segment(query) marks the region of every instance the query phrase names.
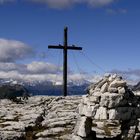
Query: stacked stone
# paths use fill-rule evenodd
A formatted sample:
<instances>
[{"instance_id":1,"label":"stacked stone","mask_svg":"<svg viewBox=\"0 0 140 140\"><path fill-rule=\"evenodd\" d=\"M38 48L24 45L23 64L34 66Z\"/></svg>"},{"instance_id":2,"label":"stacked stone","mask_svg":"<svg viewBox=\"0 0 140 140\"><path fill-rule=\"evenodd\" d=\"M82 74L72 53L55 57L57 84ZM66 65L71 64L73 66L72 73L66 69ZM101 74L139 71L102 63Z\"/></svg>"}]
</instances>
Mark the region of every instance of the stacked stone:
<instances>
[{"instance_id":1,"label":"stacked stone","mask_svg":"<svg viewBox=\"0 0 140 140\"><path fill-rule=\"evenodd\" d=\"M91 85L88 90L88 95L84 95L79 106L79 113L80 117L78 118L73 137L73 140L92 140L96 137L102 139L106 138L119 139L139 140L140 138L140 103L137 98L130 89L128 89L127 83L119 76L115 74L113 75L105 75L104 78L95 84ZM95 132L96 136L92 134L95 134L92 132Z\"/></svg>"}]
</instances>

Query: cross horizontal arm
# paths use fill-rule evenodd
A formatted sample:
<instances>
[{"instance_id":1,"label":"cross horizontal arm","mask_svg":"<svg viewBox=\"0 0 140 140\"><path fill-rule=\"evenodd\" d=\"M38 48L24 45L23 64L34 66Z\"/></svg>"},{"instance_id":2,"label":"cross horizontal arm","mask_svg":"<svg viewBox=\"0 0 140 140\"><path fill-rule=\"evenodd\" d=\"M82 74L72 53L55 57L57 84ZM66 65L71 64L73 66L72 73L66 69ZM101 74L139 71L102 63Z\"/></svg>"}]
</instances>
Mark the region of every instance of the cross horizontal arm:
<instances>
[{"instance_id":1,"label":"cross horizontal arm","mask_svg":"<svg viewBox=\"0 0 140 140\"><path fill-rule=\"evenodd\" d=\"M60 45L59 46L49 45L48 48L51 49L64 49L64 47Z\"/></svg>"},{"instance_id":2,"label":"cross horizontal arm","mask_svg":"<svg viewBox=\"0 0 140 140\"><path fill-rule=\"evenodd\" d=\"M78 47L68 46L67 49L72 50L82 50L82 47Z\"/></svg>"},{"instance_id":3,"label":"cross horizontal arm","mask_svg":"<svg viewBox=\"0 0 140 140\"><path fill-rule=\"evenodd\" d=\"M64 49L64 46L58 45L60 46L50 45L47 47L50 49ZM82 50L82 47L69 46L67 46L67 49L72 50Z\"/></svg>"}]
</instances>

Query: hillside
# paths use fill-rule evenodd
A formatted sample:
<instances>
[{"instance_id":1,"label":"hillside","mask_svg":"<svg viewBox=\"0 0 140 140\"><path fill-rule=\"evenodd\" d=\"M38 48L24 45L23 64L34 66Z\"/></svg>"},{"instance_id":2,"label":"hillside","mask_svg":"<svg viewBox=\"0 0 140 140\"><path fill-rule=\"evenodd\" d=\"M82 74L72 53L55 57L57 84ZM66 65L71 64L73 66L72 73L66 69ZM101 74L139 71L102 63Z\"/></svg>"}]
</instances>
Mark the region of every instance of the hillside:
<instances>
[{"instance_id":1,"label":"hillside","mask_svg":"<svg viewBox=\"0 0 140 140\"><path fill-rule=\"evenodd\" d=\"M13 85L7 84L3 85L0 85L0 99L15 99L16 97L23 96L28 96L28 94L29 96L28 91L24 86L16 84Z\"/></svg>"}]
</instances>

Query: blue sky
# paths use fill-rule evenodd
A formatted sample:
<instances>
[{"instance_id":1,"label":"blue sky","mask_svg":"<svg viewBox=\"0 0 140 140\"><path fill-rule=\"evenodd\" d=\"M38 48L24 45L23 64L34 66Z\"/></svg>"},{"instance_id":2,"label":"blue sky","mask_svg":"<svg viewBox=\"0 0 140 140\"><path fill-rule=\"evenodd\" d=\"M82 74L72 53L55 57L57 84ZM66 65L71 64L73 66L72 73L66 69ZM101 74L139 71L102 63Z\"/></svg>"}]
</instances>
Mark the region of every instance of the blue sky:
<instances>
[{"instance_id":1,"label":"blue sky","mask_svg":"<svg viewBox=\"0 0 140 140\"><path fill-rule=\"evenodd\" d=\"M140 46L140 1L138 0L71 0L44 0L40 1L36 0L27 0L23 1L17 0L0 0L0 39L19 41L25 44L33 49L36 53L36 57L27 57L25 54L26 59L23 57L19 59L15 58L13 62L8 61L4 63L29 64L35 61L38 62L48 62L57 65L59 56L62 51L56 50L48 50L47 47L50 44L59 44L63 43L63 30L64 26L68 26L69 30L69 45L75 44L75 45L83 47L83 53L87 56L96 64L106 71L117 71L124 74L125 72L130 74L134 77L136 75L138 80L140 76L139 58ZM91 64L80 52L74 52L69 52L69 68L73 71L77 71L73 56L74 54L82 71L90 73L105 73L95 65ZM45 57L38 57L43 54L45 54ZM62 56L60 56L61 62L62 64ZM0 50L1 52L4 50Z\"/></svg>"}]
</instances>

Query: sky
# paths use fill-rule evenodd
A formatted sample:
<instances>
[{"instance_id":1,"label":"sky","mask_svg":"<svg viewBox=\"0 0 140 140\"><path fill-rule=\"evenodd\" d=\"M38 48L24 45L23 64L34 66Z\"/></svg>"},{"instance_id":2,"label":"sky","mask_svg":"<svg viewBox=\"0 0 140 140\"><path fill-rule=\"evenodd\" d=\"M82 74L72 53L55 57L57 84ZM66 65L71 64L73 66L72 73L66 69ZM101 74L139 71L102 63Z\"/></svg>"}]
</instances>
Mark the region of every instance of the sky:
<instances>
[{"instance_id":1,"label":"sky","mask_svg":"<svg viewBox=\"0 0 140 140\"><path fill-rule=\"evenodd\" d=\"M99 75L108 72L118 73L124 76L130 81L134 83L140 81L140 63L139 59L140 45L140 0L65 0L0 0L0 78L16 78L28 80L57 80L61 81L62 77L63 54L62 50L49 50L47 45L54 45L63 44L63 30L66 25L68 28L68 41L69 45L75 45L83 48L83 51L69 51L68 56L68 61L69 79L73 80L82 78L87 79L91 78L91 74L95 78Z\"/></svg>"}]
</instances>

